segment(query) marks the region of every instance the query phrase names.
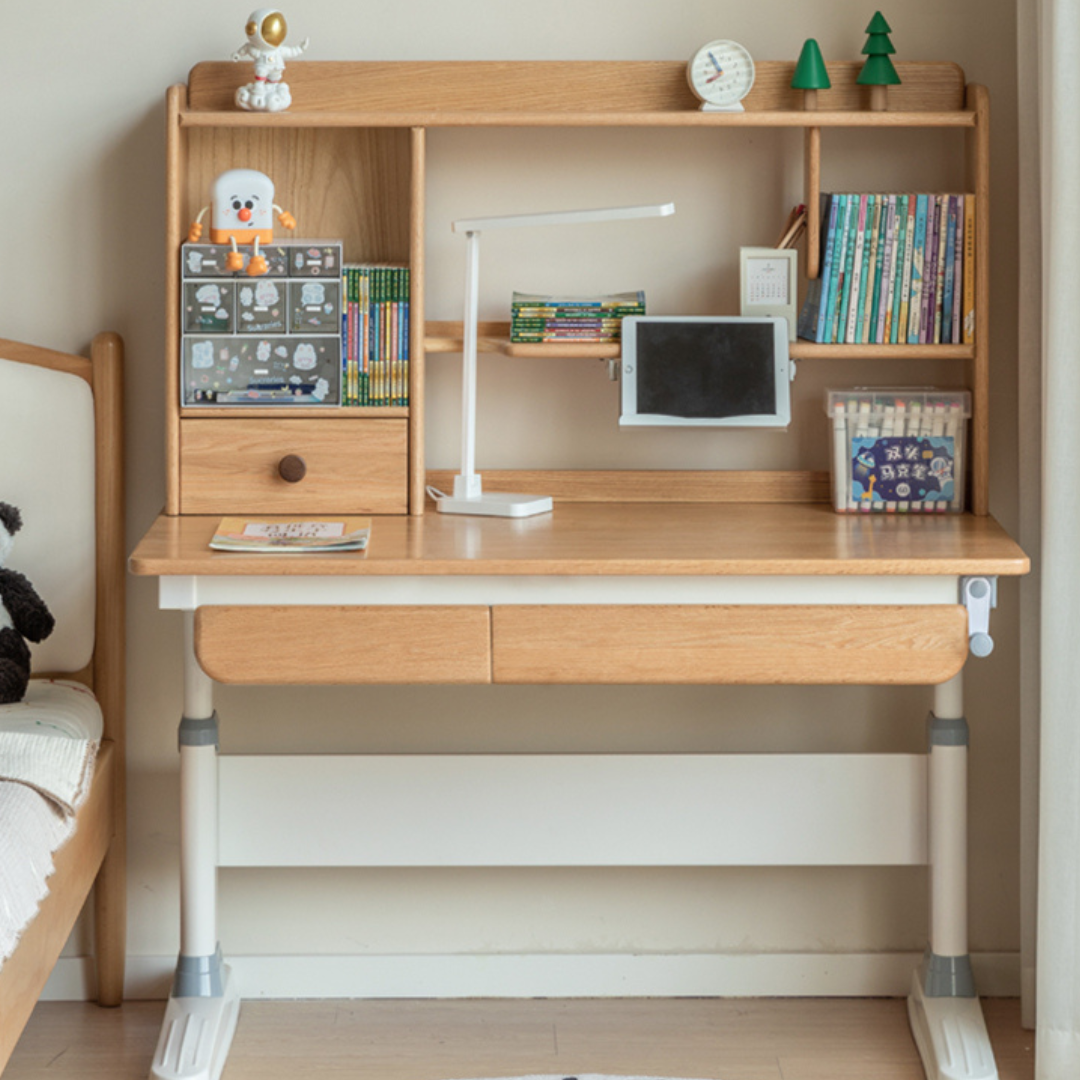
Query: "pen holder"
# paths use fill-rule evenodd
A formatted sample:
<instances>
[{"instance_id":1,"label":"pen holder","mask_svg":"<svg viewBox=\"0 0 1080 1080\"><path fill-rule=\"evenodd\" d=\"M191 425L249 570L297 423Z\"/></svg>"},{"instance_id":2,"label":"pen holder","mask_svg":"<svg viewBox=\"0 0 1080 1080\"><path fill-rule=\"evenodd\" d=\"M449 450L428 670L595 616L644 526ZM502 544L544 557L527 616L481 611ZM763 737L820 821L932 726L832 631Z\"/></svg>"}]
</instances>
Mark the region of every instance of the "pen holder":
<instances>
[{"instance_id":1,"label":"pen holder","mask_svg":"<svg viewBox=\"0 0 1080 1080\"><path fill-rule=\"evenodd\" d=\"M965 505L966 441L972 402L968 391L894 388L857 388L826 391L826 410L832 437L832 501L836 512L897 513L928 513L963 512Z\"/></svg>"}]
</instances>

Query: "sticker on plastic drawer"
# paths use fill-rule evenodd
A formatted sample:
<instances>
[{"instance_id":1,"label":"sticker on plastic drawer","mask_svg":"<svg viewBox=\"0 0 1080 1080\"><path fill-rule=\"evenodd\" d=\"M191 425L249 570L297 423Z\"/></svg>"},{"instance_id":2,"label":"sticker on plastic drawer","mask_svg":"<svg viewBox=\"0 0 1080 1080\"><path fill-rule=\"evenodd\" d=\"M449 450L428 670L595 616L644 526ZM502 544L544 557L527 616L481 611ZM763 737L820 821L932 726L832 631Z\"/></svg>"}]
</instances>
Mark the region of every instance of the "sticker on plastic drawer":
<instances>
[{"instance_id":1,"label":"sticker on plastic drawer","mask_svg":"<svg viewBox=\"0 0 1080 1080\"><path fill-rule=\"evenodd\" d=\"M341 344L336 336L291 335L267 337L187 336L183 343L183 371L182 400L184 405L339 405Z\"/></svg>"}]
</instances>

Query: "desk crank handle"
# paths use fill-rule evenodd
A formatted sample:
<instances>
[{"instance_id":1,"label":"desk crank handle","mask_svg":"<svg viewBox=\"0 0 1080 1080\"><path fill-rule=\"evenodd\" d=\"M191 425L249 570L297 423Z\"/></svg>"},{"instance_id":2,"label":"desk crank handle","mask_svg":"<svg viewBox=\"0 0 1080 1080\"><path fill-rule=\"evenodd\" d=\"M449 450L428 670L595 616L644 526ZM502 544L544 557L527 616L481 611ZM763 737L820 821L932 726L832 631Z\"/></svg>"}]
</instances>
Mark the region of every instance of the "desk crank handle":
<instances>
[{"instance_id":1,"label":"desk crank handle","mask_svg":"<svg viewBox=\"0 0 1080 1080\"><path fill-rule=\"evenodd\" d=\"M997 577L977 576L979 577L962 577L960 583L960 600L968 611L969 629L969 647L972 655L982 658L988 656L993 651L994 643L988 632L990 611L997 604Z\"/></svg>"}]
</instances>

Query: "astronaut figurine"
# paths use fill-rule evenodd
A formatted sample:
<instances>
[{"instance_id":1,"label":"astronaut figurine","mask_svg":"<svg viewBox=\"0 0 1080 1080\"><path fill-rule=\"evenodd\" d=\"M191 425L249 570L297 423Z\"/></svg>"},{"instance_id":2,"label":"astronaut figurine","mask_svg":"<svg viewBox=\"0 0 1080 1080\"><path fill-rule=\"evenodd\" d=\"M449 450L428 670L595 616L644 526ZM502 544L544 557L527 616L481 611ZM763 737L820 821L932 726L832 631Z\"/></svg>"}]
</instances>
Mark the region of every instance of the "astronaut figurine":
<instances>
[{"instance_id":1,"label":"astronaut figurine","mask_svg":"<svg viewBox=\"0 0 1080 1080\"><path fill-rule=\"evenodd\" d=\"M232 55L232 61L253 60L255 81L242 86L236 91L235 102L238 107L245 110L275 112L287 109L292 102L288 84L282 81L286 59L298 58L307 48L310 40L305 38L298 48L283 45L287 32L286 20L278 10L271 8L259 8L252 13L246 25L247 42Z\"/></svg>"},{"instance_id":2,"label":"astronaut figurine","mask_svg":"<svg viewBox=\"0 0 1080 1080\"><path fill-rule=\"evenodd\" d=\"M241 168L227 171L219 175L213 183L211 204L202 208L189 229L187 242L196 243L201 239L203 230L202 220L207 211L211 210L210 242L214 244L229 244L231 249L226 256L225 271L234 272L244 269L243 254L239 249L240 244L252 244L252 252L245 271L251 277L266 275L268 268L267 259L260 253L259 246L273 241L273 212L278 211L278 222L286 229L293 230L297 226L294 217L274 203L274 186L269 177L255 170Z\"/></svg>"}]
</instances>

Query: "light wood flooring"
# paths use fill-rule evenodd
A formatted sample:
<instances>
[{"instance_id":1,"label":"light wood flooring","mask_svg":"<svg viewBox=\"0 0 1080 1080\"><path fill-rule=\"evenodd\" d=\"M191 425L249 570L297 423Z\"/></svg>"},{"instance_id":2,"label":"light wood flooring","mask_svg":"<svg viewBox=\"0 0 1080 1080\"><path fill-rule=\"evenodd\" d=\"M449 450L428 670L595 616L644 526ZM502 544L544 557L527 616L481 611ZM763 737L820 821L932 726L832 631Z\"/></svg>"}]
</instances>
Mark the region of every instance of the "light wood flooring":
<instances>
[{"instance_id":1,"label":"light wood flooring","mask_svg":"<svg viewBox=\"0 0 1080 1080\"><path fill-rule=\"evenodd\" d=\"M221 1080L295 1080L326 1077L371 1077L380 1080L440 1080L545 1073L567 1075L591 1072L746 1080L924 1080L901 1000L887 999L635 999L631 1000L441 1001L250 1001L243 1004L233 1050ZM131 1002L114 1011L75 1003L39 1003L2 1080L146 1080L164 1008L163 1002ZM988 999L982 1002L1002 1080L1032 1080L1034 1033L1021 1030L1017 1001Z\"/></svg>"}]
</instances>

